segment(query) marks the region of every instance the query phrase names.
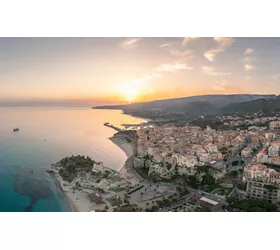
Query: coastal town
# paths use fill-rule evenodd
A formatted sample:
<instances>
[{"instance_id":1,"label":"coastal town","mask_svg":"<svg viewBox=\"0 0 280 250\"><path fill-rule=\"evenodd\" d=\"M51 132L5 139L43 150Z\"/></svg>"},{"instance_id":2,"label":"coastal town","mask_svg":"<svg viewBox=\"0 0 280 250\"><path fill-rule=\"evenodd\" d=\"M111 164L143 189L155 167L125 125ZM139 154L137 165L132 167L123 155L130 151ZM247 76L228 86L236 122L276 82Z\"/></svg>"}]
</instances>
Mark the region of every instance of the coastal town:
<instances>
[{"instance_id":1,"label":"coastal town","mask_svg":"<svg viewBox=\"0 0 280 250\"><path fill-rule=\"evenodd\" d=\"M73 211L177 211L278 211L280 203L280 154L280 120L279 116L267 117L241 117L235 116L221 116L216 119L225 126L229 126L233 129L214 129L209 126L204 128L187 124L183 126L174 126L174 124L154 125L140 124L137 129L122 129L111 126L118 131L110 140L124 150L128 158L123 168L118 173L104 166L102 162L96 162L88 157L76 156L68 157L53 165L51 171L55 176ZM249 125L243 130L238 126Z\"/></svg>"}]
</instances>

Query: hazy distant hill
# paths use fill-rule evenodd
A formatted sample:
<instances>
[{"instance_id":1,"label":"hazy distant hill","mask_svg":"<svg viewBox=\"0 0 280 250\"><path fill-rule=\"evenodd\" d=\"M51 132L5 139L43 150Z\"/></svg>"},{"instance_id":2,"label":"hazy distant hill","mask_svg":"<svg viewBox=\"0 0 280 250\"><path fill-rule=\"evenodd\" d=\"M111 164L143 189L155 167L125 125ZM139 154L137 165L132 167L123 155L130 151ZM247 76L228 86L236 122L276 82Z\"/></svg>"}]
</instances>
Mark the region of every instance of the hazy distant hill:
<instances>
[{"instance_id":1,"label":"hazy distant hill","mask_svg":"<svg viewBox=\"0 0 280 250\"><path fill-rule=\"evenodd\" d=\"M249 102L254 101L260 99L273 99L277 96L273 95L261 95L239 94L234 95L207 95L187 97L181 98L161 100L124 105L106 106L100 106L94 108L101 109L122 109L126 113L130 113L146 111L145 112L156 110L163 110L169 112L187 112L193 115L210 114L219 113L224 107L228 106L229 109L231 109L230 104L236 104L244 102Z\"/></svg>"},{"instance_id":2,"label":"hazy distant hill","mask_svg":"<svg viewBox=\"0 0 280 250\"><path fill-rule=\"evenodd\" d=\"M280 111L280 98L278 95L277 97L266 99L259 99L251 101L238 103L233 103L226 106L222 109L223 114L224 113L255 113L261 111L264 113L271 113L275 112Z\"/></svg>"}]
</instances>

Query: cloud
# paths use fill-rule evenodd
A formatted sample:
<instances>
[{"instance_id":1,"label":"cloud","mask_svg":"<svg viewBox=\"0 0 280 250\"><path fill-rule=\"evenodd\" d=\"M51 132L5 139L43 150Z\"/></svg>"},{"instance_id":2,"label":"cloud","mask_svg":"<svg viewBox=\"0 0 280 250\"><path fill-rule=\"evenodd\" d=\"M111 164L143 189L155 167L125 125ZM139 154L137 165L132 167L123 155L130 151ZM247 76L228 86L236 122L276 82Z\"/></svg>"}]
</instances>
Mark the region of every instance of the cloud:
<instances>
[{"instance_id":1,"label":"cloud","mask_svg":"<svg viewBox=\"0 0 280 250\"><path fill-rule=\"evenodd\" d=\"M232 45L235 41L235 40L231 38L221 37L214 37L213 39L215 40L218 45L218 47L222 49L226 49Z\"/></svg>"},{"instance_id":2,"label":"cloud","mask_svg":"<svg viewBox=\"0 0 280 250\"><path fill-rule=\"evenodd\" d=\"M219 81L215 81L215 86L214 84L213 88L215 92L213 93L235 93L233 94L240 93L244 93L244 89L236 84L233 84L225 80L221 80Z\"/></svg>"},{"instance_id":3,"label":"cloud","mask_svg":"<svg viewBox=\"0 0 280 250\"><path fill-rule=\"evenodd\" d=\"M189 59L195 57L194 51L190 50L185 50L181 51L177 49L171 49L170 52L171 55L181 57L188 57Z\"/></svg>"},{"instance_id":4,"label":"cloud","mask_svg":"<svg viewBox=\"0 0 280 250\"><path fill-rule=\"evenodd\" d=\"M230 85L227 81L223 80L221 81L216 81L216 83L213 88L216 90L220 91L224 91L228 89L230 86Z\"/></svg>"},{"instance_id":5,"label":"cloud","mask_svg":"<svg viewBox=\"0 0 280 250\"><path fill-rule=\"evenodd\" d=\"M248 63L250 64L251 62L256 60L257 59L247 56L246 56L243 61L245 64Z\"/></svg>"},{"instance_id":6,"label":"cloud","mask_svg":"<svg viewBox=\"0 0 280 250\"><path fill-rule=\"evenodd\" d=\"M133 79L131 82L137 84L144 84L151 80L153 77L150 75L149 75L142 77Z\"/></svg>"},{"instance_id":7,"label":"cloud","mask_svg":"<svg viewBox=\"0 0 280 250\"><path fill-rule=\"evenodd\" d=\"M204 57L210 61L212 61L213 62L218 54L225 51L228 48L236 41L231 38L226 38L214 37L213 39L217 44L217 48L208 50L204 53Z\"/></svg>"},{"instance_id":8,"label":"cloud","mask_svg":"<svg viewBox=\"0 0 280 250\"><path fill-rule=\"evenodd\" d=\"M247 48L244 53L244 55L249 55L254 54L255 51L251 48Z\"/></svg>"},{"instance_id":9,"label":"cloud","mask_svg":"<svg viewBox=\"0 0 280 250\"><path fill-rule=\"evenodd\" d=\"M182 42L181 46L183 47L187 45L190 41L193 41L199 39L199 37L185 37Z\"/></svg>"},{"instance_id":10,"label":"cloud","mask_svg":"<svg viewBox=\"0 0 280 250\"><path fill-rule=\"evenodd\" d=\"M244 70L247 71L254 70L255 68L255 66L251 63L256 60L257 60L256 58L251 55L255 54L255 52L252 48L247 48L244 52L245 58L243 60L244 66Z\"/></svg>"},{"instance_id":11,"label":"cloud","mask_svg":"<svg viewBox=\"0 0 280 250\"><path fill-rule=\"evenodd\" d=\"M251 64L245 64L244 67L245 71L250 71L255 69L255 66Z\"/></svg>"},{"instance_id":12,"label":"cloud","mask_svg":"<svg viewBox=\"0 0 280 250\"><path fill-rule=\"evenodd\" d=\"M214 61L217 54L222 52L225 50L221 49L211 49L213 50L209 50L204 53L204 57L210 61Z\"/></svg>"},{"instance_id":13,"label":"cloud","mask_svg":"<svg viewBox=\"0 0 280 250\"><path fill-rule=\"evenodd\" d=\"M192 70L193 68L189 66L184 63L177 62L175 63L166 64L164 63L158 66L155 70L159 72L171 72L175 73L176 71L185 70Z\"/></svg>"},{"instance_id":14,"label":"cloud","mask_svg":"<svg viewBox=\"0 0 280 250\"><path fill-rule=\"evenodd\" d=\"M169 43L162 44L158 47L171 47L175 44L178 44L178 42L171 42Z\"/></svg>"},{"instance_id":15,"label":"cloud","mask_svg":"<svg viewBox=\"0 0 280 250\"><path fill-rule=\"evenodd\" d=\"M133 49L137 48L138 44L138 42L143 38L130 38L126 39L120 43L120 47L123 49Z\"/></svg>"},{"instance_id":16,"label":"cloud","mask_svg":"<svg viewBox=\"0 0 280 250\"><path fill-rule=\"evenodd\" d=\"M178 42L173 42L162 44L159 46L162 48L167 48L167 49L172 56L181 57L185 57L185 59L191 59L195 57L195 54L193 50L183 49L179 46L178 47L179 42L177 41ZM192 39L196 39L194 38L189 38Z\"/></svg>"},{"instance_id":17,"label":"cloud","mask_svg":"<svg viewBox=\"0 0 280 250\"><path fill-rule=\"evenodd\" d=\"M205 67L202 67L203 72L210 75L217 76L224 76L231 75L231 73L229 72L220 72L215 70L215 68L211 67L203 66Z\"/></svg>"}]
</instances>

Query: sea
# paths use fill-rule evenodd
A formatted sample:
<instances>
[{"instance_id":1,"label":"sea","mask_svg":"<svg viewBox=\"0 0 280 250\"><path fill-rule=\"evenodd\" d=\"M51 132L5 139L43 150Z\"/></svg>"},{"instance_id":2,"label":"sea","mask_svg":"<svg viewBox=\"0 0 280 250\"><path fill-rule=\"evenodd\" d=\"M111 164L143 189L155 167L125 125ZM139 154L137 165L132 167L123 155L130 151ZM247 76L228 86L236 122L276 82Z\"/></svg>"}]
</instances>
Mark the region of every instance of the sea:
<instances>
[{"instance_id":1,"label":"sea","mask_svg":"<svg viewBox=\"0 0 280 250\"><path fill-rule=\"evenodd\" d=\"M138 124L146 120L122 114L121 110L101 110L88 108L70 107L0 107L0 212L22 212L26 211L39 212L63 212L70 211L66 201L52 178L46 171L50 168L51 164L55 163L65 157L73 155L83 155L88 156L97 161L102 161L104 165L118 171L122 168L127 158L124 152L117 146L108 139L118 131L103 125L106 121L119 127L124 123L133 124ZM20 128L18 132L13 131L14 128Z\"/></svg>"}]
</instances>

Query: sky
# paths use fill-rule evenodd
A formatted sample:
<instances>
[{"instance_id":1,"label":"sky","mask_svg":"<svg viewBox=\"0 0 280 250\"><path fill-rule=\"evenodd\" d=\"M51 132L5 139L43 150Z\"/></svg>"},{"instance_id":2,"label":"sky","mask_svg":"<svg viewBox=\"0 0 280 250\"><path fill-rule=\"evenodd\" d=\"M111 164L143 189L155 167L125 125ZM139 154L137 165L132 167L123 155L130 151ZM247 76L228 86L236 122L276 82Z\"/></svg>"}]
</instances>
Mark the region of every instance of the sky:
<instances>
[{"instance_id":1,"label":"sky","mask_svg":"<svg viewBox=\"0 0 280 250\"><path fill-rule=\"evenodd\" d=\"M0 102L35 101L33 102L48 101L54 102L70 100L95 104L107 104L128 103L206 94L237 94L241 93L280 94L280 38L197 38L190 38L0 38Z\"/></svg>"}]
</instances>

